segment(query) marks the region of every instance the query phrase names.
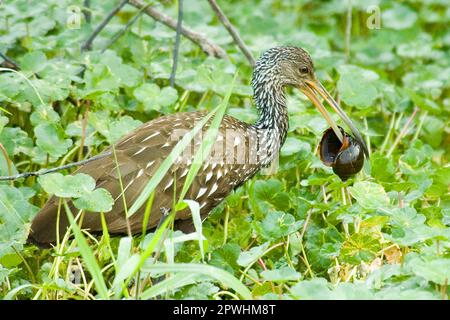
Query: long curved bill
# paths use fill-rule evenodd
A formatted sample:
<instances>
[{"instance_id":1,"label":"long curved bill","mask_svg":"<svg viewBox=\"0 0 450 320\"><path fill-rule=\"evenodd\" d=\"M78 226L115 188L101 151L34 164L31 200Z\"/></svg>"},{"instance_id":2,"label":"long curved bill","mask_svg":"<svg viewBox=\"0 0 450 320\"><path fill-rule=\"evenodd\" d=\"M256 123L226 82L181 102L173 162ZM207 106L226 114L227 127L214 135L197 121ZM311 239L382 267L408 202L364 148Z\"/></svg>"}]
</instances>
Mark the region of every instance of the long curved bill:
<instances>
[{"instance_id":1,"label":"long curved bill","mask_svg":"<svg viewBox=\"0 0 450 320\"><path fill-rule=\"evenodd\" d=\"M301 87L300 89L310 100L324 117L337 136L342 143L344 139L342 133L339 129L336 123L326 109L320 100L321 96L340 117L345 124L349 127L352 133L356 140L360 143L367 158L369 158L368 150L366 144L359 131L342 108L338 104L318 80L313 81L305 80L306 85Z\"/></svg>"}]
</instances>

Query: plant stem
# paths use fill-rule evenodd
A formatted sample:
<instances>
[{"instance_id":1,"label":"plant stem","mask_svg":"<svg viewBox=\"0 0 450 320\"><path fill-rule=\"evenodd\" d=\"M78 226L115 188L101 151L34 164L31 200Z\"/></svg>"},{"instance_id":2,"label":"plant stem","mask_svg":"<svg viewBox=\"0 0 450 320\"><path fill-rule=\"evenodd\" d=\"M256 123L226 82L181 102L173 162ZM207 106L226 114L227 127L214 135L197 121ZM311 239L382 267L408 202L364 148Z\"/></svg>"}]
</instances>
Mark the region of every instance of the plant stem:
<instances>
[{"instance_id":1,"label":"plant stem","mask_svg":"<svg viewBox=\"0 0 450 320\"><path fill-rule=\"evenodd\" d=\"M223 245L225 245L227 241L228 235L228 231L229 215L229 208L227 205L226 210L224 225L224 230Z\"/></svg>"},{"instance_id":2,"label":"plant stem","mask_svg":"<svg viewBox=\"0 0 450 320\"><path fill-rule=\"evenodd\" d=\"M428 114L428 110L425 110L422 115L420 119L419 123L412 140L410 141L413 142L418 139L420 133L425 120Z\"/></svg>"},{"instance_id":3,"label":"plant stem","mask_svg":"<svg viewBox=\"0 0 450 320\"><path fill-rule=\"evenodd\" d=\"M224 49L213 43L203 35L186 27L187 26L181 26L181 34L200 47L207 55L212 56L219 58L223 58L227 57L226 51ZM175 20L161 12L157 11L156 9L151 6L147 6L147 3L141 0L129 0L130 5L140 9L144 7L148 7L144 9L145 13L151 17L155 20L165 25L170 28L175 30L177 23Z\"/></svg>"},{"instance_id":4,"label":"plant stem","mask_svg":"<svg viewBox=\"0 0 450 320\"><path fill-rule=\"evenodd\" d=\"M80 166L90 162L104 158L110 156L112 153L109 151L87 159L81 161L70 163L66 165L61 166L49 169L36 171L32 172L26 172L19 174L11 176L0 176L0 181L4 181L15 180L22 178L25 178L33 176L39 176L59 171L73 167L78 166Z\"/></svg>"},{"instance_id":5,"label":"plant stem","mask_svg":"<svg viewBox=\"0 0 450 320\"><path fill-rule=\"evenodd\" d=\"M388 131L382 144L380 148L380 152L383 153L392 134L393 128L394 130L395 119L396 117L394 112L393 115L392 115Z\"/></svg>"},{"instance_id":6,"label":"plant stem","mask_svg":"<svg viewBox=\"0 0 450 320\"><path fill-rule=\"evenodd\" d=\"M345 42L345 54L346 62L349 62L350 58L350 47L351 39L352 19L352 2L351 0L347 0L347 10L346 23Z\"/></svg>"},{"instance_id":7,"label":"plant stem","mask_svg":"<svg viewBox=\"0 0 450 320\"><path fill-rule=\"evenodd\" d=\"M391 156L396 147L404 136L407 134L411 124L419 109L418 107L415 107L413 112L412 114L407 120L401 131L397 137L393 144L387 153L388 158L390 156Z\"/></svg>"},{"instance_id":8,"label":"plant stem","mask_svg":"<svg viewBox=\"0 0 450 320\"><path fill-rule=\"evenodd\" d=\"M366 133L365 138L366 136L366 143L368 150L369 156L372 152L371 151L371 146L370 135L368 133L368 128L369 130L368 126L367 117L364 117L364 122Z\"/></svg>"},{"instance_id":9,"label":"plant stem","mask_svg":"<svg viewBox=\"0 0 450 320\"><path fill-rule=\"evenodd\" d=\"M237 30L229 20L215 0L208 0L209 3L219 19L224 26L227 30L243 54L244 54L251 66L254 66L256 62L251 52L242 39L239 34Z\"/></svg>"},{"instance_id":10,"label":"plant stem","mask_svg":"<svg viewBox=\"0 0 450 320\"><path fill-rule=\"evenodd\" d=\"M173 61L171 73L170 78L170 86L174 88L175 82L175 78L178 62L180 39L182 23L183 15L183 0L178 0L178 15L176 29L176 34L174 47L173 52Z\"/></svg>"},{"instance_id":11,"label":"plant stem","mask_svg":"<svg viewBox=\"0 0 450 320\"><path fill-rule=\"evenodd\" d=\"M81 51L91 50L93 41L94 41L97 36L105 27L114 16L114 15L122 9L128 2L128 0L122 0L105 18L97 27L86 41L81 47Z\"/></svg>"},{"instance_id":12,"label":"plant stem","mask_svg":"<svg viewBox=\"0 0 450 320\"><path fill-rule=\"evenodd\" d=\"M85 110L82 122L82 134L81 139L78 156L78 160L81 161L83 156L83 150L85 142L86 136L86 131L88 118L89 114L90 106L90 100L86 100L86 110Z\"/></svg>"}]
</instances>

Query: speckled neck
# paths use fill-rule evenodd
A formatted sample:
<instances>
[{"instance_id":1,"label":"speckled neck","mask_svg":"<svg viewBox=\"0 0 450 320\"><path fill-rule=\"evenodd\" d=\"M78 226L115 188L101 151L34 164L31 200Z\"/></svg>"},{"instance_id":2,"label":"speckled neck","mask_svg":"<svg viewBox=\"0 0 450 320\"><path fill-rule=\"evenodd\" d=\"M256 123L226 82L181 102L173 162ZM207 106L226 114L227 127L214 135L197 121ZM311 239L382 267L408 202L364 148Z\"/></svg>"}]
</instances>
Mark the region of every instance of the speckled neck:
<instances>
[{"instance_id":1,"label":"speckled neck","mask_svg":"<svg viewBox=\"0 0 450 320\"><path fill-rule=\"evenodd\" d=\"M263 165L267 165L276 157L286 138L289 125L284 87L275 81L269 81L259 82L253 81L254 99L259 114L259 118L252 126L256 131L260 138L260 148L263 149L261 160ZM254 75L254 80L259 77Z\"/></svg>"}]
</instances>

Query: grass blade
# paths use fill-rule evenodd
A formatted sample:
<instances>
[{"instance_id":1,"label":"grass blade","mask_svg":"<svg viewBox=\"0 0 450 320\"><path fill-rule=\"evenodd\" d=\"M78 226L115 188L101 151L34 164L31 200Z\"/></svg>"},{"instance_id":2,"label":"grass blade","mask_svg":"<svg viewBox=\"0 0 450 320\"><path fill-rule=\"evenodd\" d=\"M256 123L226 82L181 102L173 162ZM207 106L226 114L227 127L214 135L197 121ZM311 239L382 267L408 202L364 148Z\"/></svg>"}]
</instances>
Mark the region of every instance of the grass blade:
<instances>
[{"instance_id":1,"label":"grass blade","mask_svg":"<svg viewBox=\"0 0 450 320\"><path fill-rule=\"evenodd\" d=\"M173 214L170 214L163 222L159 228L155 231L155 233L151 239L145 250L140 256L138 264L135 267L133 271L125 283L125 285L127 285L131 279L140 269L147 259L151 256L154 251L154 250L162 238L164 233L171 222L174 216Z\"/></svg>"},{"instance_id":2,"label":"grass blade","mask_svg":"<svg viewBox=\"0 0 450 320\"><path fill-rule=\"evenodd\" d=\"M191 211L194 226L198 237L198 241L202 260L204 260L204 250L203 241L202 224L200 212L200 207L198 203L198 202L190 200L186 200L183 202L187 203Z\"/></svg>"},{"instance_id":3,"label":"grass blade","mask_svg":"<svg viewBox=\"0 0 450 320\"><path fill-rule=\"evenodd\" d=\"M83 258L87 268L91 275L94 281L97 291L101 298L105 300L109 300L108 290L106 285L100 268L96 261L95 257L85 238L75 220L72 213L65 200L63 202L68 217L79 248L81 254Z\"/></svg>"},{"instance_id":4,"label":"grass blade","mask_svg":"<svg viewBox=\"0 0 450 320\"><path fill-rule=\"evenodd\" d=\"M12 72L17 75L21 77L23 79L31 86L39 100L42 105L46 105L45 104L42 98L37 89L29 79L22 73L13 69L0 67L0 71L3 71ZM12 114L6 110L2 109L2 111L7 112L5 113Z\"/></svg>"},{"instance_id":5,"label":"grass blade","mask_svg":"<svg viewBox=\"0 0 450 320\"><path fill-rule=\"evenodd\" d=\"M169 291L172 291L178 288L195 283L198 276L197 274L179 273L154 285L150 288L146 290L142 293L140 297L145 300L161 295Z\"/></svg>"},{"instance_id":6,"label":"grass blade","mask_svg":"<svg viewBox=\"0 0 450 320\"><path fill-rule=\"evenodd\" d=\"M142 268L142 271L152 272L159 273L168 273L172 272L179 273L179 272L193 274L202 274L217 280L225 286L231 288L244 299L248 300L252 299L252 295L248 288L244 285L235 277L228 272L222 269L208 265L201 264L185 263L172 264L158 263L158 264L146 266Z\"/></svg>"}]
</instances>

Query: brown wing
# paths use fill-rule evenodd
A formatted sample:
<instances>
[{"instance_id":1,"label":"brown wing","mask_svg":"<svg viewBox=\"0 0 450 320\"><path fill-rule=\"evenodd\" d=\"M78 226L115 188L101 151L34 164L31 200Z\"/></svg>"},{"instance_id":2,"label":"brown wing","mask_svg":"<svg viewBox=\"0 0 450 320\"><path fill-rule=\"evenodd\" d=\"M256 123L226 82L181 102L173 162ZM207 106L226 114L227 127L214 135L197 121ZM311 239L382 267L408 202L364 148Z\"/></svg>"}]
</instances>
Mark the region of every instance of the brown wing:
<instances>
[{"instance_id":1,"label":"brown wing","mask_svg":"<svg viewBox=\"0 0 450 320\"><path fill-rule=\"evenodd\" d=\"M125 233L127 229L127 222L125 218L125 206L130 207L140 194L150 179L181 138L193 128L197 122L205 116L205 112L193 112L189 113L180 113L159 118L142 125L115 144L117 165L112 156L93 161L80 168L77 172L87 173L95 179L98 187L107 189L115 200L112 210L105 214L109 232L114 233ZM204 217L235 188L257 172L258 166L250 154L252 144L251 137L253 132L250 126L229 116L225 116L219 129L216 143L210 155L202 166L185 198L197 201L201 208L201 213ZM147 229L155 228L161 217L161 208L170 210L175 197L180 193L195 152L201 142L201 134L194 138L194 142L177 160L155 190L155 196ZM34 219L31 227L30 240L38 244L55 242L58 199L53 196ZM82 227L92 231L101 231L101 219L98 213L85 212ZM142 220L145 209L145 205L129 219L131 231L135 233L142 231ZM178 224L181 228L187 230L191 227L190 211L186 209L177 213L176 219L186 220ZM68 222L65 214L60 214L60 234L65 232ZM119 175L122 181L123 194L121 190Z\"/></svg>"}]
</instances>

